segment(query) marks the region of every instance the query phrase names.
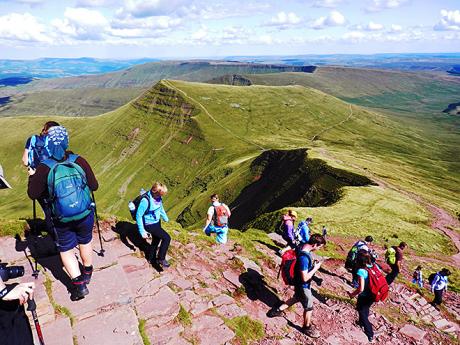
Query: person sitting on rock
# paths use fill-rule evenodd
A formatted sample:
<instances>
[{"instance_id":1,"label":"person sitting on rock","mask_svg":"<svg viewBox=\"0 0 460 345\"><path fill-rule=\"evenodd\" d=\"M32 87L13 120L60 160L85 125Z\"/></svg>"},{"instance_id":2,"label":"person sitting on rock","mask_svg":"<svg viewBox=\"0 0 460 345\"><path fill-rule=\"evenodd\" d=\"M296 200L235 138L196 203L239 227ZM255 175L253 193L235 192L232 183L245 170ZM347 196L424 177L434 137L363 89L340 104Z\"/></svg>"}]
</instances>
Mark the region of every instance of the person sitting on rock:
<instances>
[{"instance_id":1,"label":"person sitting on rock","mask_svg":"<svg viewBox=\"0 0 460 345\"><path fill-rule=\"evenodd\" d=\"M450 270L446 268L444 268L439 272L437 272L431 284L431 292L435 295L434 299L431 303L435 308L439 310L438 307L442 304L443 298L443 293L448 290L447 289L448 283L448 278L451 274Z\"/></svg>"},{"instance_id":2,"label":"person sitting on rock","mask_svg":"<svg viewBox=\"0 0 460 345\"><path fill-rule=\"evenodd\" d=\"M166 259L166 255L170 244L171 238L169 234L161 227L161 219L168 223L169 219L163 207L162 198L168 191L167 187L163 184L159 182L155 182L147 193L147 197L143 197L139 204L136 214L136 221L140 235L145 239L149 238L149 233L152 237L151 246L149 252L149 262L159 265L164 269L170 267L169 263ZM158 251L159 244L160 246Z\"/></svg>"},{"instance_id":3,"label":"person sitting on rock","mask_svg":"<svg viewBox=\"0 0 460 345\"><path fill-rule=\"evenodd\" d=\"M279 251L279 254L282 256L287 250L296 248L296 238L294 225L297 218L297 212L293 210L289 209L287 213L282 216L282 238L287 242L287 246Z\"/></svg>"},{"instance_id":4,"label":"person sitting on rock","mask_svg":"<svg viewBox=\"0 0 460 345\"><path fill-rule=\"evenodd\" d=\"M365 333L368 338L369 342L373 341L374 334L373 327L369 320L369 314L370 308L374 302L374 298L369 287L369 273L367 269L373 267L372 259L369 252L364 251L357 257L356 267L357 265L358 287L352 292L348 292L349 297L353 298L358 295L357 305L356 306L359 316L359 325L363 328Z\"/></svg>"},{"instance_id":5,"label":"person sitting on rock","mask_svg":"<svg viewBox=\"0 0 460 345\"><path fill-rule=\"evenodd\" d=\"M208 208L206 222L203 230L208 237L213 233L217 234L216 235L216 243L223 244L227 243L228 229L228 220L231 216L231 212L229 208L226 204L219 202L219 198L218 194L212 194L210 199L212 205Z\"/></svg>"},{"instance_id":6,"label":"person sitting on rock","mask_svg":"<svg viewBox=\"0 0 460 345\"><path fill-rule=\"evenodd\" d=\"M303 313L303 325L302 332L306 335L312 338L320 338L320 332L314 328L312 324L313 298L310 285L315 274L321 266L321 262L316 260L314 261L311 253L322 248L326 243L325 239L320 234L313 234L310 238L308 243L299 246L297 260L295 276L296 282L294 286L295 290L294 296L280 306L272 309L267 313L267 317L272 317L281 316L285 310L294 304L300 302L304 310Z\"/></svg>"}]
</instances>

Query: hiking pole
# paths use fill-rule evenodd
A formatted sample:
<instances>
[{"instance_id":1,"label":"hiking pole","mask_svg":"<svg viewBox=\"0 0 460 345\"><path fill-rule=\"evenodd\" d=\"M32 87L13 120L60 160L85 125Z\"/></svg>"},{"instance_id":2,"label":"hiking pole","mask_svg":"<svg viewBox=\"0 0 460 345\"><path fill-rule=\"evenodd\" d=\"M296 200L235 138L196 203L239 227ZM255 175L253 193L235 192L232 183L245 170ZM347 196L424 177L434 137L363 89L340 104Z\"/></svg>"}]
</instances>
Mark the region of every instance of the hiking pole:
<instances>
[{"instance_id":1,"label":"hiking pole","mask_svg":"<svg viewBox=\"0 0 460 345\"><path fill-rule=\"evenodd\" d=\"M39 322L36 310L36 304L34 299L29 297L27 301L28 305L27 310L31 311L35 327L38 337L40 345L45 345L44 341L43 336Z\"/></svg>"},{"instance_id":2,"label":"hiking pole","mask_svg":"<svg viewBox=\"0 0 460 345\"><path fill-rule=\"evenodd\" d=\"M35 250L38 251L37 229L36 210L36 201L37 200L33 199L33 230L34 242ZM38 267L38 261L36 257L35 259L34 257L35 265L32 275L35 279L38 279L39 272Z\"/></svg>"},{"instance_id":3,"label":"hiking pole","mask_svg":"<svg viewBox=\"0 0 460 345\"><path fill-rule=\"evenodd\" d=\"M100 253L99 251L98 256L100 256L104 257L104 254L105 250L103 249L101 233L99 222L99 218L97 212L96 202L95 199L94 193L92 190L92 197L94 206L94 210L95 214L97 227L100 244Z\"/></svg>"}]
</instances>

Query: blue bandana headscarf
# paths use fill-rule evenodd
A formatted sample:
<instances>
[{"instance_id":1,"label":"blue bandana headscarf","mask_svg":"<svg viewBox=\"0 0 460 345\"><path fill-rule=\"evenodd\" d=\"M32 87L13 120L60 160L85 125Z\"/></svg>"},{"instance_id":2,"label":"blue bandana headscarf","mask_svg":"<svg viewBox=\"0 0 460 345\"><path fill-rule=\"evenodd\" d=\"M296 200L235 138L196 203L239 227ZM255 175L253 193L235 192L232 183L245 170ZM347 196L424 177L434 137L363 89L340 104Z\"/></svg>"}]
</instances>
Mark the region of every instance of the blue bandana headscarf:
<instances>
[{"instance_id":1,"label":"blue bandana headscarf","mask_svg":"<svg viewBox=\"0 0 460 345\"><path fill-rule=\"evenodd\" d=\"M51 157L57 160L61 160L64 158L66 149L68 148L69 142L68 134L66 129L62 126L54 126L49 128L47 136L46 145L47 150L50 156Z\"/></svg>"}]
</instances>

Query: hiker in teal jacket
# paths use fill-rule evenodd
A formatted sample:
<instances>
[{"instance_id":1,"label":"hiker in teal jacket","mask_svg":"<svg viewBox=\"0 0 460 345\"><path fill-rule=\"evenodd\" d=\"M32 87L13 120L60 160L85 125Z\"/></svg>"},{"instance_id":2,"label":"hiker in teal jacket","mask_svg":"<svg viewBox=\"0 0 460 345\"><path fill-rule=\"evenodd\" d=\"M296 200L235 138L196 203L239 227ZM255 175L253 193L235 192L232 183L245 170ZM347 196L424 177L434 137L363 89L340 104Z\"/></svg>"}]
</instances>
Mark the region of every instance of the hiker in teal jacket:
<instances>
[{"instance_id":1,"label":"hiker in teal jacket","mask_svg":"<svg viewBox=\"0 0 460 345\"><path fill-rule=\"evenodd\" d=\"M151 233L152 241L149 256L149 262L158 264L164 268L168 268L170 265L166 259L166 255L171 239L170 235L161 227L161 219L167 223L169 219L163 207L162 198L167 192L167 187L163 184L159 182L155 182L146 197L142 198L136 213L136 221L140 235L145 239L147 239ZM161 244L157 256L157 250L161 240Z\"/></svg>"}]
</instances>

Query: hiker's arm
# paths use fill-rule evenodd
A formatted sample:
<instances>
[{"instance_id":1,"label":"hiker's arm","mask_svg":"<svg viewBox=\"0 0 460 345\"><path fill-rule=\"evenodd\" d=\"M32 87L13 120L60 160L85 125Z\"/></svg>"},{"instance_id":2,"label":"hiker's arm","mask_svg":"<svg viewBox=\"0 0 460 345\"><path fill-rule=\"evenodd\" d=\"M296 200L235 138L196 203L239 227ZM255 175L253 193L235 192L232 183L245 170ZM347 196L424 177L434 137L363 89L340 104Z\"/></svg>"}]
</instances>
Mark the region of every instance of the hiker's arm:
<instances>
[{"instance_id":1,"label":"hiker's arm","mask_svg":"<svg viewBox=\"0 0 460 345\"><path fill-rule=\"evenodd\" d=\"M213 215L208 213L207 214L206 222L204 228L205 230L208 227L212 220Z\"/></svg>"},{"instance_id":2,"label":"hiker's arm","mask_svg":"<svg viewBox=\"0 0 460 345\"><path fill-rule=\"evenodd\" d=\"M147 238L147 232L145 231L143 217L146 211L148 206L148 202L146 198L142 198L142 199L139 204L136 214L136 221L140 235L144 238Z\"/></svg>"},{"instance_id":3,"label":"hiker's arm","mask_svg":"<svg viewBox=\"0 0 460 345\"><path fill-rule=\"evenodd\" d=\"M28 182L28 195L30 199L34 200L39 198L46 194L47 178L48 173L49 169L46 165L40 164L37 168L35 174L30 175Z\"/></svg>"},{"instance_id":4,"label":"hiker's arm","mask_svg":"<svg viewBox=\"0 0 460 345\"><path fill-rule=\"evenodd\" d=\"M24 166L28 166L29 164L29 158L28 160L29 154L29 150L26 148L23 153L22 160Z\"/></svg>"},{"instance_id":5,"label":"hiker's arm","mask_svg":"<svg viewBox=\"0 0 460 345\"><path fill-rule=\"evenodd\" d=\"M231 211L229 207L228 207L225 203L224 206L226 209L228 213L228 217L232 216L231 215Z\"/></svg>"},{"instance_id":6,"label":"hiker's arm","mask_svg":"<svg viewBox=\"0 0 460 345\"><path fill-rule=\"evenodd\" d=\"M364 277L360 276L359 277L359 284L358 288L357 288L352 292L348 292L350 298L354 298L355 297L364 291L365 282Z\"/></svg>"},{"instance_id":7,"label":"hiker's arm","mask_svg":"<svg viewBox=\"0 0 460 345\"><path fill-rule=\"evenodd\" d=\"M160 216L165 222L169 222L169 219L167 215L165 209L164 211L163 203L161 206L160 212Z\"/></svg>"},{"instance_id":8,"label":"hiker's arm","mask_svg":"<svg viewBox=\"0 0 460 345\"><path fill-rule=\"evenodd\" d=\"M314 268L310 271L306 270L301 272L303 282L306 282L310 280L318 270L321 266L321 264L322 263L318 262L312 267Z\"/></svg>"},{"instance_id":9,"label":"hiker's arm","mask_svg":"<svg viewBox=\"0 0 460 345\"><path fill-rule=\"evenodd\" d=\"M7 301L11 301L18 300L21 305L25 303L28 299L29 297L33 299L33 294L35 286L34 282L30 282L28 283L24 283L18 284L11 289L2 299L2 300ZM0 291L3 291L4 288L6 288L5 284L0 280Z\"/></svg>"},{"instance_id":10,"label":"hiker's arm","mask_svg":"<svg viewBox=\"0 0 460 345\"><path fill-rule=\"evenodd\" d=\"M79 156L76 161L77 164L84 170L89 188L93 191L96 191L98 188L98 182L89 164L83 157Z\"/></svg>"}]
</instances>

